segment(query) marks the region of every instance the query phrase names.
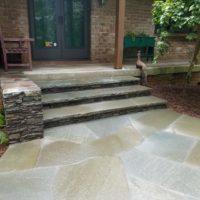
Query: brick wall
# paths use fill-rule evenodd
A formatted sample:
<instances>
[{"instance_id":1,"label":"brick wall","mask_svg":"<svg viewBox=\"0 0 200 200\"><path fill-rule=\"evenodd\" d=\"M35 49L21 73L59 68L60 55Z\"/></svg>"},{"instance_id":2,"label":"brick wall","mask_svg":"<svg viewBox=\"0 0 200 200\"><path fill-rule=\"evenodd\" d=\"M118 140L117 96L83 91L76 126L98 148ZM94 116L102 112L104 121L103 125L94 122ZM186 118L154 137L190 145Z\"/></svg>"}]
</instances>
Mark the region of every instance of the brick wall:
<instances>
[{"instance_id":1,"label":"brick wall","mask_svg":"<svg viewBox=\"0 0 200 200\"><path fill-rule=\"evenodd\" d=\"M6 37L10 37L27 36L29 35L28 19L27 0L0 0L0 26L4 35L6 35Z\"/></svg>"},{"instance_id":2,"label":"brick wall","mask_svg":"<svg viewBox=\"0 0 200 200\"><path fill-rule=\"evenodd\" d=\"M112 62L114 57L115 35L115 27L116 5L116 0L108 0L105 6L100 7L97 0L92 0L91 27L91 60L95 61L104 62ZM125 33L130 32L145 32L146 34L153 35L153 31L154 29L152 24L151 15L152 0L127 0L126 5Z\"/></svg>"},{"instance_id":3,"label":"brick wall","mask_svg":"<svg viewBox=\"0 0 200 200\"><path fill-rule=\"evenodd\" d=\"M177 60L181 60L186 61L190 59L193 51L194 51L194 42L189 42L191 41L186 40L184 35L180 36L176 35L178 36L173 36L169 38L170 44L170 48L168 53L167 53L163 56L159 58L160 61Z\"/></svg>"},{"instance_id":4,"label":"brick wall","mask_svg":"<svg viewBox=\"0 0 200 200\"><path fill-rule=\"evenodd\" d=\"M116 1L117 0L107 0L106 5L100 7L97 0L91 0L91 42L91 60L95 62L112 62L114 57L115 30ZM28 17L27 0L0 0L0 26L4 34L8 37L29 36ZM125 31L126 33L130 31L135 32L144 32L150 35L153 35L154 30L151 19L151 8L153 0L126 0L126 12ZM175 59L187 59L192 47L191 43L189 43L179 38L173 38L171 44L170 52L163 57L162 56L162 60Z\"/></svg>"},{"instance_id":5,"label":"brick wall","mask_svg":"<svg viewBox=\"0 0 200 200\"><path fill-rule=\"evenodd\" d=\"M2 94L1 87L0 89L0 113L3 109L3 103Z\"/></svg>"},{"instance_id":6,"label":"brick wall","mask_svg":"<svg viewBox=\"0 0 200 200\"><path fill-rule=\"evenodd\" d=\"M116 4L116 0L111 0L107 1L105 6L100 7L97 0L93 0L92 2L91 9L91 59L92 61L105 62L110 62L113 60L114 56L115 32L115 28Z\"/></svg>"},{"instance_id":7,"label":"brick wall","mask_svg":"<svg viewBox=\"0 0 200 200\"><path fill-rule=\"evenodd\" d=\"M125 28L125 32L135 32L137 33L144 32L149 35L153 35L154 33L154 27L152 23L152 17L151 13L153 0L126 0L126 11Z\"/></svg>"}]
</instances>

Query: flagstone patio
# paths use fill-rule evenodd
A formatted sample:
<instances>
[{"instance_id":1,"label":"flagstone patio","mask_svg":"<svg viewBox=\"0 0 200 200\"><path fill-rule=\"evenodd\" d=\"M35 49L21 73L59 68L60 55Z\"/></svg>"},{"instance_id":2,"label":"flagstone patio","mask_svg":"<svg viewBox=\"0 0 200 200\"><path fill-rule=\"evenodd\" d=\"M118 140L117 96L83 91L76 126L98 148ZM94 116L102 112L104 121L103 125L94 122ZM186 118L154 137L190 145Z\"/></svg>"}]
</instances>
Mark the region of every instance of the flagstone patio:
<instances>
[{"instance_id":1,"label":"flagstone patio","mask_svg":"<svg viewBox=\"0 0 200 200\"><path fill-rule=\"evenodd\" d=\"M23 200L27 199L50 200L61 200L65 199L72 200L92 200L96 199L101 200L185 200L194 200L200 199L200 120L198 119L177 113L169 109L156 110L114 117L60 127L46 129L44 139L34 141L21 144L12 145L0 160L0 199L12 200L15 199Z\"/></svg>"}]
</instances>

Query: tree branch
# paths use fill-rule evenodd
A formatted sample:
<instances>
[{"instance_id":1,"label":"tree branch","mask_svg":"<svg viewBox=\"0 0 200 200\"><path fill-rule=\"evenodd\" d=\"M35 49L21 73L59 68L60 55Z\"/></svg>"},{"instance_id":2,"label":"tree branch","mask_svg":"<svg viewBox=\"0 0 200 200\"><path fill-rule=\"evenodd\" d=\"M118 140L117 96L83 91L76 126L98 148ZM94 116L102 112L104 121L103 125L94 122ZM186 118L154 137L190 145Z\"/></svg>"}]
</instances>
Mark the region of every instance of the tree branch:
<instances>
[{"instance_id":1,"label":"tree branch","mask_svg":"<svg viewBox=\"0 0 200 200\"><path fill-rule=\"evenodd\" d=\"M186 78L188 85L191 81L192 77L192 72L194 68L195 64L197 64L197 62L198 58L197 58L200 51L200 25L197 29L198 37L196 41L195 48L190 64L187 74Z\"/></svg>"}]
</instances>

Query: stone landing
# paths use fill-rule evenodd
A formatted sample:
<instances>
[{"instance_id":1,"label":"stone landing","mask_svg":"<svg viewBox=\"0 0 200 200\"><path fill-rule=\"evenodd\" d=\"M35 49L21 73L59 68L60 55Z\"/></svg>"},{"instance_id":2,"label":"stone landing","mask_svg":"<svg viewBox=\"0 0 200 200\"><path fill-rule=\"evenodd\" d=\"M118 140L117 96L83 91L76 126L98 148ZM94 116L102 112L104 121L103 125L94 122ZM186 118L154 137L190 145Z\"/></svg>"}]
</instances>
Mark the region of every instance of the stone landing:
<instances>
[{"instance_id":1,"label":"stone landing","mask_svg":"<svg viewBox=\"0 0 200 200\"><path fill-rule=\"evenodd\" d=\"M148 111L81 123L57 127L45 130L44 139L37 140L20 144L11 145L8 150L0 160L0 198L10 200L17 199L24 200L28 199L33 200L61 200L65 199L72 200L91 200L95 199L104 200L188 200L196 200L200 199L200 161L199 153L200 149L200 120L165 109Z\"/></svg>"}]
</instances>

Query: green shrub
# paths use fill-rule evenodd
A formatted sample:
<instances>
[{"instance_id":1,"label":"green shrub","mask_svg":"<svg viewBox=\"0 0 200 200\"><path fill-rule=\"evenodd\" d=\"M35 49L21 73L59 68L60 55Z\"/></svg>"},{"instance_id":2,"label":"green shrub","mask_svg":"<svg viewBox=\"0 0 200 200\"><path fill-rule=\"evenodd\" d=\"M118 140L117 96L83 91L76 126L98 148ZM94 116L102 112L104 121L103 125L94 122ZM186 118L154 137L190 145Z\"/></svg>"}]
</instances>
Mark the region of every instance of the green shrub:
<instances>
[{"instance_id":1,"label":"green shrub","mask_svg":"<svg viewBox=\"0 0 200 200\"><path fill-rule=\"evenodd\" d=\"M149 35L144 32L134 33L136 32L129 32L124 36L129 37L130 37L134 39L134 38L139 37L149 37Z\"/></svg>"},{"instance_id":2,"label":"green shrub","mask_svg":"<svg viewBox=\"0 0 200 200\"><path fill-rule=\"evenodd\" d=\"M2 131L0 131L0 144L8 144L9 140L8 135Z\"/></svg>"},{"instance_id":3,"label":"green shrub","mask_svg":"<svg viewBox=\"0 0 200 200\"><path fill-rule=\"evenodd\" d=\"M5 126L6 122L5 120L5 116L2 111L0 114L0 128L6 127Z\"/></svg>"}]
</instances>

